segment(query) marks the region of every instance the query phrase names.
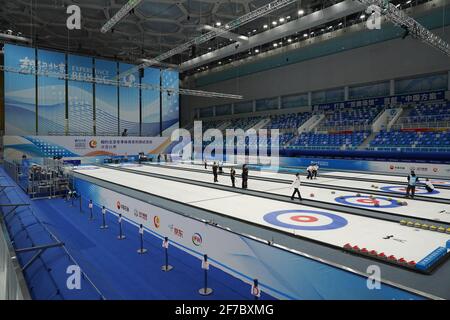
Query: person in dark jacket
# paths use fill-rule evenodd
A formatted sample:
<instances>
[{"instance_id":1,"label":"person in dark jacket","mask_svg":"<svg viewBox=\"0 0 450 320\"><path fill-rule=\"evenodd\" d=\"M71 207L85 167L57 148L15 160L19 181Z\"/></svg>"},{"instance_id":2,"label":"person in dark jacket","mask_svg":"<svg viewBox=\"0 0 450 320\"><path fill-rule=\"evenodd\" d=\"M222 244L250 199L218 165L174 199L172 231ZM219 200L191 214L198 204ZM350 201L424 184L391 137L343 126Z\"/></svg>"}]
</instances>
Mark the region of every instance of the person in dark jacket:
<instances>
[{"instance_id":1,"label":"person in dark jacket","mask_svg":"<svg viewBox=\"0 0 450 320\"><path fill-rule=\"evenodd\" d=\"M419 179L415 173L414 170L411 170L411 172L408 176L407 179L408 183L406 193L406 197L411 197L412 200L413 199L415 194L416 185L419 181ZM410 195L411 193L411 196Z\"/></svg>"},{"instance_id":2,"label":"person in dark jacket","mask_svg":"<svg viewBox=\"0 0 450 320\"><path fill-rule=\"evenodd\" d=\"M244 164L242 168L242 187L243 189L247 189L248 185L248 168L246 164Z\"/></svg>"},{"instance_id":3,"label":"person in dark jacket","mask_svg":"<svg viewBox=\"0 0 450 320\"><path fill-rule=\"evenodd\" d=\"M218 183L218 164L217 166L216 162L214 162L212 167L214 179L215 184L217 181Z\"/></svg>"},{"instance_id":4,"label":"person in dark jacket","mask_svg":"<svg viewBox=\"0 0 450 320\"><path fill-rule=\"evenodd\" d=\"M233 189L235 186L235 178L236 172L234 168L232 167L230 171L230 176L232 184Z\"/></svg>"}]
</instances>

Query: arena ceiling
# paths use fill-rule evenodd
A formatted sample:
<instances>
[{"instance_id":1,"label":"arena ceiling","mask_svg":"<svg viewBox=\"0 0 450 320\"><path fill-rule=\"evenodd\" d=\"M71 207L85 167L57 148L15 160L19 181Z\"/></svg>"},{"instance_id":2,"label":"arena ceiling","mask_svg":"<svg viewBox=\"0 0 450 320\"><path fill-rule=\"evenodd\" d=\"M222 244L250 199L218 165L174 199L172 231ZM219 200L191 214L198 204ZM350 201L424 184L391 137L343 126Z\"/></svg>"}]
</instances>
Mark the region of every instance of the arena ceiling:
<instances>
[{"instance_id":1,"label":"arena ceiling","mask_svg":"<svg viewBox=\"0 0 450 320\"><path fill-rule=\"evenodd\" d=\"M110 57L121 56L127 59L147 57L151 57L175 47L200 34L202 25L213 25L217 22L225 22L230 21L273 0L152 0L145 0L137 6L133 13L124 18L114 29L113 33L102 34L99 28L125 4L128 0L74 0L70 1L62 0L0 0L0 30L12 30L16 33L20 32L26 37L35 39L36 45ZM294 16L300 7L315 10L338 1L302 0L281 9L265 19L289 15ZM72 4L79 5L82 11L82 29L69 32L65 26L67 17L66 8ZM261 22L255 21L236 31L241 34L247 34L248 30L260 29ZM214 44L205 44L209 46Z\"/></svg>"},{"instance_id":2,"label":"arena ceiling","mask_svg":"<svg viewBox=\"0 0 450 320\"><path fill-rule=\"evenodd\" d=\"M152 58L190 40L206 31L201 27L205 25L213 26L219 22L224 24L274 0L143 0L132 13L125 17L114 27L113 32L101 33L99 29L129 0L0 0L0 31L5 32L9 30L14 34L32 39L35 46L122 60L136 63L143 58ZM304 10L305 15L328 7L342 0L298 0L292 4L243 26L233 32L247 36L266 31L263 27L274 28L273 22L278 21L282 24L290 20L299 18L298 10ZM194 55L187 51L164 62L178 65L196 56L216 50L233 42L229 39L216 38L196 48ZM69 31L66 27L66 8L73 4L80 6L82 18L82 29Z\"/></svg>"}]
</instances>

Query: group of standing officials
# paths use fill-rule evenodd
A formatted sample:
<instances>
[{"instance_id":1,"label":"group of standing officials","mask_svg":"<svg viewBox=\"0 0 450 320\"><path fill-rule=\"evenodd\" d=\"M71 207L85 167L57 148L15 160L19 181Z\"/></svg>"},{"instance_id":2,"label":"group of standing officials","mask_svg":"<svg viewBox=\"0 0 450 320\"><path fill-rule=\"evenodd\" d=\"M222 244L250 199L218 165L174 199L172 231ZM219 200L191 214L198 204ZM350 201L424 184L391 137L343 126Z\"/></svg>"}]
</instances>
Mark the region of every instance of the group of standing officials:
<instances>
[{"instance_id":1,"label":"group of standing officials","mask_svg":"<svg viewBox=\"0 0 450 320\"><path fill-rule=\"evenodd\" d=\"M212 170L214 179L214 183L218 182L218 176L219 174L223 174L223 164L214 162L212 166ZM248 186L248 178L249 170L246 164L245 163L242 167L242 176L241 174L242 182L242 188L247 190ZM232 167L230 170L230 176L232 187L236 187L236 170ZM208 168L207 163L208 162L204 161L204 168L206 169Z\"/></svg>"}]
</instances>

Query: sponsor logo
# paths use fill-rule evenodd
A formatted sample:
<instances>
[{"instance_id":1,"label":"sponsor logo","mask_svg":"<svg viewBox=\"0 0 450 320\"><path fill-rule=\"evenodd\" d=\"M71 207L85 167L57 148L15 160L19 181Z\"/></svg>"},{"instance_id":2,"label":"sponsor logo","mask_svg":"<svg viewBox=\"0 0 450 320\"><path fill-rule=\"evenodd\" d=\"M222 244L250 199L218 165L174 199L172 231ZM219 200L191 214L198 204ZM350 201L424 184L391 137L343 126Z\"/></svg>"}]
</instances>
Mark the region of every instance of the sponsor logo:
<instances>
[{"instance_id":1,"label":"sponsor logo","mask_svg":"<svg viewBox=\"0 0 450 320\"><path fill-rule=\"evenodd\" d=\"M184 234L183 235L184 231L183 230L179 228L172 225L170 225L168 226L171 232L176 236L180 238L183 238Z\"/></svg>"},{"instance_id":2,"label":"sponsor logo","mask_svg":"<svg viewBox=\"0 0 450 320\"><path fill-rule=\"evenodd\" d=\"M147 221L148 216L147 214L136 209L134 211L134 216L137 217L138 217L146 221Z\"/></svg>"},{"instance_id":3,"label":"sponsor logo","mask_svg":"<svg viewBox=\"0 0 450 320\"><path fill-rule=\"evenodd\" d=\"M117 201L116 203L117 209L121 210L119 209L121 209L127 212L131 211L130 210L129 207L128 207L120 202L121 201Z\"/></svg>"},{"instance_id":4,"label":"sponsor logo","mask_svg":"<svg viewBox=\"0 0 450 320\"><path fill-rule=\"evenodd\" d=\"M195 246L199 246L201 245L203 240L201 235L198 233L194 233L192 237L192 241Z\"/></svg>"},{"instance_id":5,"label":"sponsor logo","mask_svg":"<svg viewBox=\"0 0 450 320\"><path fill-rule=\"evenodd\" d=\"M154 216L153 221L155 227L158 228L160 227L160 220L159 216Z\"/></svg>"},{"instance_id":6,"label":"sponsor logo","mask_svg":"<svg viewBox=\"0 0 450 320\"><path fill-rule=\"evenodd\" d=\"M97 141L95 140L90 140L89 144L90 148L96 148L97 146Z\"/></svg>"},{"instance_id":7,"label":"sponsor logo","mask_svg":"<svg viewBox=\"0 0 450 320\"><path fill-rule=\"evenodd\" d=\"M404 171L408 169L404 166L393 165L389 165L389 169L391 170L398 171Z\"/></svg>"},{"instance_id":8,"label":"sponsor logo","mask_svg":"<svg viewBox=\"0 0 450 320\"><path fill-rule=\"evenodd\" d=\"M86 139L75 139L74 142L74 148L77 149L86 149L86 145L87 143Z\"/></svg>"}]
</instances>

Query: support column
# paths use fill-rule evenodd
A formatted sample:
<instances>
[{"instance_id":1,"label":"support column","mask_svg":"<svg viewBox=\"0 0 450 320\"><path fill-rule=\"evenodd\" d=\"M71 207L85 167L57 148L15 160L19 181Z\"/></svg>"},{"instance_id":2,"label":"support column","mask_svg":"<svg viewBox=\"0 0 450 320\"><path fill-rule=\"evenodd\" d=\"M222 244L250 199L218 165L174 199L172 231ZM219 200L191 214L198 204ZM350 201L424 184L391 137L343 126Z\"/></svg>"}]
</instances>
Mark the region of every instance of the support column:
<instances>
[{"instance_id":1,"label":"support column","mask_svg":"<svg viewBox=\"0 0 450 320\"><path fill-rule=\"evenodd\" d=\"M395 80L391 79L393 80L390 80L390 94L389 92L390 96L396 95L395 94Z\"/></svg>"},{"instance_id":2,"label":"support column","mask_svg":"<svg viewBox=\"0 0 450 320\"><path fill-rule=\"evenodd\" d=\"M349 99L349 88L350 87L346 86L344 88L344 101L348 101Z\"/></svg>"}]
</instances>

